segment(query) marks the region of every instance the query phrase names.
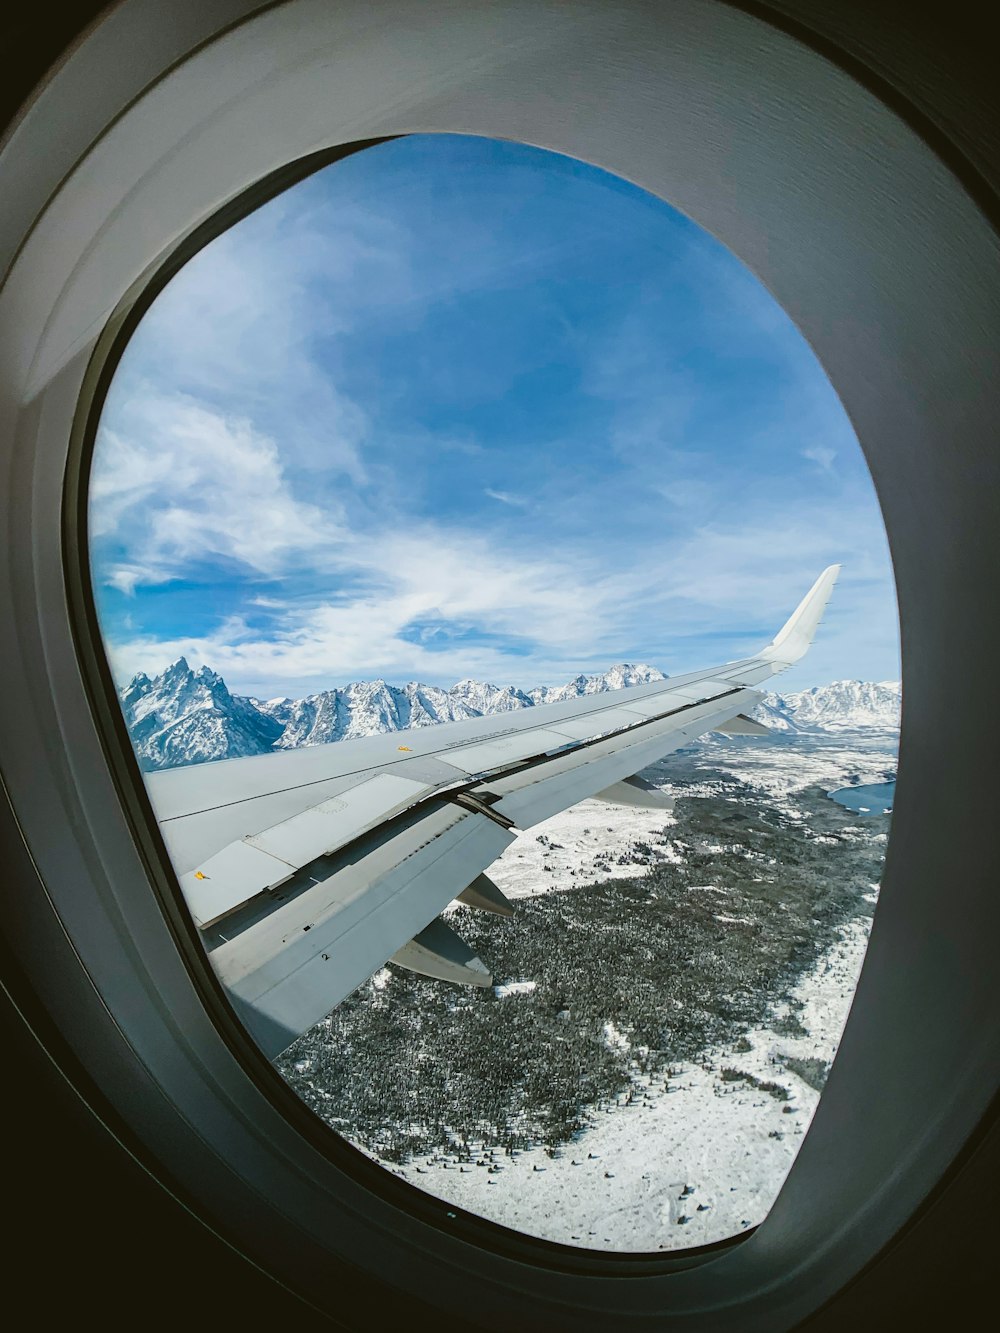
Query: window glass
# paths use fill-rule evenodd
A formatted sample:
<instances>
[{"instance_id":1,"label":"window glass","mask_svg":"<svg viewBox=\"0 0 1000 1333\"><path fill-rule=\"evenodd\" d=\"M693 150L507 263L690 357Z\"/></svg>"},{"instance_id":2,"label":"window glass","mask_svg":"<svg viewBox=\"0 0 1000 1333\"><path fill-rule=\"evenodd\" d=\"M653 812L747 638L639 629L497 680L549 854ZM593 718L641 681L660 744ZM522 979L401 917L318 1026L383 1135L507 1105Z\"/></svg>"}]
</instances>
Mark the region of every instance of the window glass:
<instances>
[{"instance_id":1,"label":"window glass","mask_svg":"<svg viewBox=\"0 0 1000 1333\"><path fill-rule=\"evenodd\" d=\"M362 151L294 186L202 249L157 297L124 352L101 416L90 490L91 561L99 615L127 726L184 893L236 1005L292 1087L333 1130L419 1189L531 1235L594 1249L655 1252L706 1244L742 1232L764 1218L808 1129L851 1002L874 910L892 803L899 707L897 622L885 533L866 466L841 405L800 334L755 277L715 240L663 201L594 167L531 147L470 137L415 135ZM469 773L524 768L511 721L551 703L591 699L752 656L770 640L824 566L844 568L813 649L753 704L766 735L708 733L641 761L641 778L675 804L651 808L589 798L508 830L491 812L437 799L460 744ZM424 946L462 981L433 979L382 953L340 999L336 978L358 959L319 951L333 998L302 1033L253 1026L238 980L271 950L328 926L330 908L307 915L322 885L335 884L337 912L434 880L421 857L469 816L485 829L478 902L442 901L440 934ZM349 852L323 830L353 819ZM545 753L577 743L563 732L544 741ZM482 910L498 889L502 912Z\"/></svg>"}]
</instances>

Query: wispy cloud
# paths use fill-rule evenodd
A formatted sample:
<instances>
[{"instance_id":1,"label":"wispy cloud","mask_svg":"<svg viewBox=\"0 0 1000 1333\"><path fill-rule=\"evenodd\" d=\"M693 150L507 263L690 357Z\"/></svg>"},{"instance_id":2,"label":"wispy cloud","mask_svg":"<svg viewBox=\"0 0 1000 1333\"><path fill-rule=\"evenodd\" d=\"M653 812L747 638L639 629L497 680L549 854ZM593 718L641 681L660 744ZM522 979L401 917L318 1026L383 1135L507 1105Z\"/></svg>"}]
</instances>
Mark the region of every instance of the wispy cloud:
<instances>
[{"instance_id":1,"label":"wispy cloud","mask_svg":"<svg viewBox=\"0 0 1000 1333\"><path fill-rule=\"evenodd\" d=\"M527 685L552 681L626 657L639 657L676 672L736 656L758 645L745 641L746 624L778 628L822 567L851 553L831 614L838 639L870 640L854 672L894 635L894 624L885 624L885 569L881 551L864 549L865 523L816 511L783 528L751 521L741 528L705 529L660 549L643 551L631 564L609 571L580 551L575 558L555 559L540 549L514 555L481 536L430 525L409 534L382 533L379 540L351 553L353 574L363 574L371 594L303 605L292 600L276 613L265 634L233 618L201 636L127 636L115 648L119 673L158 669L181 653L219 668L235 686L252 691L277 688L294 693L373 676L442 682L470 675ZM431 622L438 628L435 634L412 634L411 627Z\"/></svg>"},{"instance_id":2,"label":"wispy cloud","mask_svg":"<svg viewBox=\"0 0 1000 1333\"><path fill-rule=\"evenodd\" d=\"M506 505L518 508L526 508L531 503L526 497L520 496L510 492L495 490L491 488L485 488L484 493L491 498Z\"/></svg>"},{"instance_id":3,"label":"wispy cloud","mask_svg":"<svg viewBox=\"0 0 1000 1333\"><path fill-rule=\"evenodd\" d=\"M247 419L212 411L186 395L145 391L121 406L113 427L103 430L97 446L90 495L91 530L96 540L113 538L121 555L106 562L100 574L110 585L131 593L141 584L161 584L222 559L241 569L271 578L304 558L311 561L348 538L335 513L294 497L273 439L259 433Z\"/></svg>"},{"instance_id":4,"label":"wispy cloud","mask_svg":"<svg viewBox=\"0 0 1000 1333\"><path fill-rule=\"evenodd\" d=\"M833 463L837 455L836 450L819 445L815 445L801 450L802 456L816 463L823 471L833 474Z\"/></svg>"}]
</instances>

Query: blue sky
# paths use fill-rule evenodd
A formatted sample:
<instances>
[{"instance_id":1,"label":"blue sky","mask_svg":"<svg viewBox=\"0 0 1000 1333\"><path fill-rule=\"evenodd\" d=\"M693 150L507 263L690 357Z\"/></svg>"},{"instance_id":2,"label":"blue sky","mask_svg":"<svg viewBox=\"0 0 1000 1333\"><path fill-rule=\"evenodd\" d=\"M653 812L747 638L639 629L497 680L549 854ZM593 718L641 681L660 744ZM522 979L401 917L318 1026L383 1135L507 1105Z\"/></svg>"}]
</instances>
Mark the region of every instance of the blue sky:
<instances>
[{"instance_id":1,"label":"blue sky","mask_svg":"<svg viewBox=\"0 0 1000 1333\"><path fill-rule=\"evenodd\" d=\"M524 686L556 682L624 660L649 662L672 674L744 655L769 638L827 563L845 567L818 643L780 687L797 688L845 677L898 677L897 615L883 525L867 469L846 415L809 347L757 279L719 243L664 202L593 167L530 147L469 137L416 135L364 151L293 187L201 251L159 296L126 349L102 415L91 486L92 563L102 625L116 677L158 671L180 654L215 667L238 692L293 696L367 677L448 685L465 676Z\"/></svg>"}]
</instances>

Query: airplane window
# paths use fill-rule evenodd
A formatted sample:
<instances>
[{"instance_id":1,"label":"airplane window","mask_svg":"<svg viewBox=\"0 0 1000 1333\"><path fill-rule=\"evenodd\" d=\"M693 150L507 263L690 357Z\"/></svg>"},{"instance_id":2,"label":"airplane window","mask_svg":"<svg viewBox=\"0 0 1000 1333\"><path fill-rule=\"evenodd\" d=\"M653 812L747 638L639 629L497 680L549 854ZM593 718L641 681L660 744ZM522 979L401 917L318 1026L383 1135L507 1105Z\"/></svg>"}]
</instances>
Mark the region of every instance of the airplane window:
<instances>
[{"instance_id":1,"label":"airplane window","mask_svg":"<svg viewBox=\"0 0 1000 1333\"><path fill-rule=\"evenodd\" d=\"M125 348L103 408L90 481L91 563L100 624L129 734L184 897L237 1013L295 1091L336 1133L423 1192L532 1236L596 1250L651 1252L700 1246L743 1233L765 1217L802 1143L836 1050L866 948L891 814L899 715L898 645L889 556L874 491L846 415L807 344L757 279L712 237L640 186L542 149L466 136L414 135L371 147L310 176L206 245L160 292Z\"/></svg>"}]
</instances>

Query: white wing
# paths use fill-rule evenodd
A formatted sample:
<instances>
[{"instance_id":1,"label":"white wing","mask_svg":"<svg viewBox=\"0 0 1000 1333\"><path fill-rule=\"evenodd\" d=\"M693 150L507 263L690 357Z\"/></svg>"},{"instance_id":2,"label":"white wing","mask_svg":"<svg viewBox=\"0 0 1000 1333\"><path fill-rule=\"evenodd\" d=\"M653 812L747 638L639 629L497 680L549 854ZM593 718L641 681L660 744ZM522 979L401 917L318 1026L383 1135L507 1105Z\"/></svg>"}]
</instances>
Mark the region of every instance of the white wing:
<instances>
[{"instance_id":1,"label":"white wing","mask_svg":"<svg viewBox=\"0 0 1000 1333\"><path fill-rule=\"evenodd\" d=\"M755 657L659 682L488 717L269 755L147 774L149 794L189 908L242 1020L268 1054L276 1055L390 959L442 978L489 985L489 971L437 916L456 896L493 910L508 910L500 893L482 873L514 838L514 828L525 829L588 797L662 806L661 795L630 775L711 729L749 734L761 728L744 716L760 699L754 687L798 660L811 643L839 571L827 568L779 634Z\"/></svg>"}]
</instances>

